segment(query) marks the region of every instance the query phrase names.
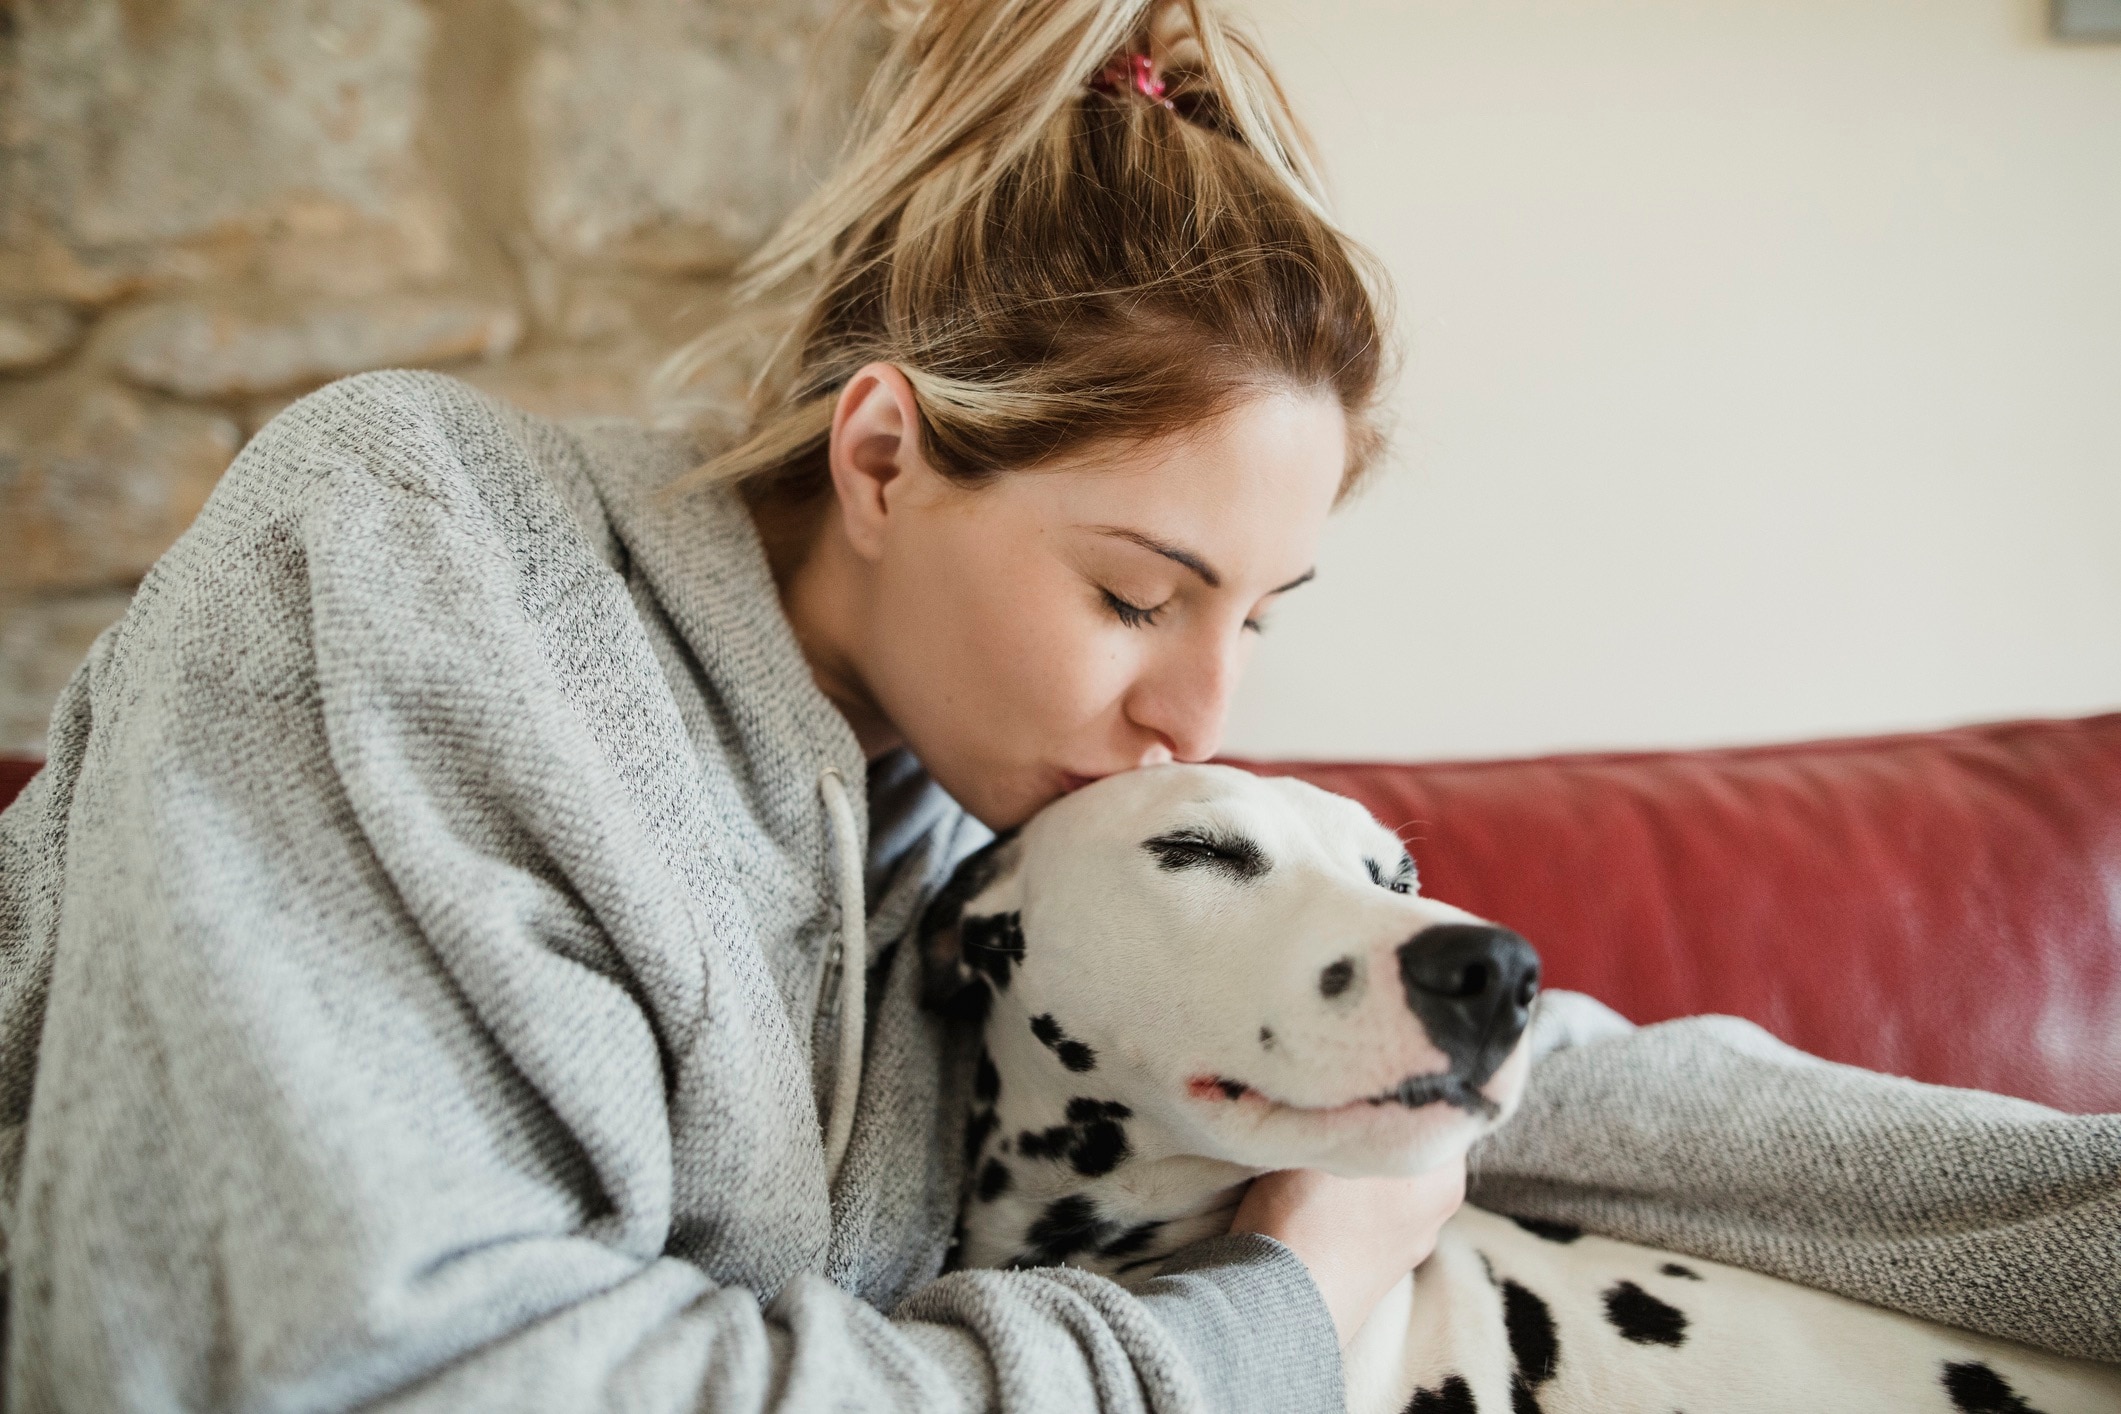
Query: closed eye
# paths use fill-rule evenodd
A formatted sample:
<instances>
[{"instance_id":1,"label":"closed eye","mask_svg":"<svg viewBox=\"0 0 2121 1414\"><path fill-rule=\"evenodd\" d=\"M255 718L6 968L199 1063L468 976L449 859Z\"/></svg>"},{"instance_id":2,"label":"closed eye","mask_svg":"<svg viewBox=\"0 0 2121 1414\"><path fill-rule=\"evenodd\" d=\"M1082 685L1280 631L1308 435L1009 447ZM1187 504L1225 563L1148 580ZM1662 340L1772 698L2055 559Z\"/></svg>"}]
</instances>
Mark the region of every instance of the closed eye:
<instances>
[{"instance_id":1,"label":"closed eye","mask_svg":"<svg viewBox=\"0 0 2121 1414\"><path fill-rule=\"evenodd\" d=\"M1100 589L1100 593L1106 608L1127 628L1153 627L1163 605L1143 606L1124 599L1109 590Z\"/></svg>"},{"instance_id":2,"label":"closed eye","mask_svg":"<svg viewBox=\"0 0 2121 1414\"><path fill-rule=\"evenodd\" d=\"M1365 857L1364 863L1371 879L1376 884L1398 894L1412 894L1417 881L1416 870L1410 855L1403 853L1394 871L1388 875L1377 860Z\"/></svg>"},{"instance_id":3,"label":"closed eye","mask_svg":"<svg viewBox=\"0 0 2121 1414\"><path fill-rule=\"evenodd\" d=\"M1267 873L1271 863L1257 843L1241 835L1188 827L1143 842L1143 848L1155 856L1161 869L1174 872L1199 868L1215 870L1239 881L1249 881Z\"/></svg>"}]
</instances>

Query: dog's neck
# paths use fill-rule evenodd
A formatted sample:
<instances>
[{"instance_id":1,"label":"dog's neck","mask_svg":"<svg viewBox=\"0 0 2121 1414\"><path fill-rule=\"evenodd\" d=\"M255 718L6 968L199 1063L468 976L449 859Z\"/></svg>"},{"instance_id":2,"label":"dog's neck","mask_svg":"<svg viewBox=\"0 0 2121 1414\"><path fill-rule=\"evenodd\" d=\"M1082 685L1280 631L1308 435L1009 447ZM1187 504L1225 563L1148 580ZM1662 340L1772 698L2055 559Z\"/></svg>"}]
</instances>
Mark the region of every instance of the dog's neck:
<instances>
[{"instance_id":1,"label":"dog's neck","mask_svg":"<svg viewBox=\"0 0 2121 1414\"><path fill-rule=\"evenodd\" d=\"M1244 1184L1257 1170L1181 1152L1126 1105L1105 1097L1099 1084L1100 1061L1087 1049L1000 1007L987 1021L966 1139L968 1182L958 1263L971 1268L1069 1263L1124 1280L1151 1276L1164 1256L1193 1242L1227 1231Z\"/></svg>"}]
</instances>

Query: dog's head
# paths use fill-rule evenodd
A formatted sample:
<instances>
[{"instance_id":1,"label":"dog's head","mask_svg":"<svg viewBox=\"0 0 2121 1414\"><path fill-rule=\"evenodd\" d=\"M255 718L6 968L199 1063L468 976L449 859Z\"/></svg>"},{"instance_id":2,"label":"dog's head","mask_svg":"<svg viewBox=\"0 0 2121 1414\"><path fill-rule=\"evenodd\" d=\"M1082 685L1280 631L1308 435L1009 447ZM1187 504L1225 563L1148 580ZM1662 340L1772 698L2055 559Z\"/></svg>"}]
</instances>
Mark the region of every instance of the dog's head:
<instances>
[{"instance_id":1,"label":"dog's head","mask_svg":"<svg viewBox=\"0 0 2121 1414\"><path fill-rule=\"evenodd\" d=\"M1523 938L1419 894L1413 863L1398 839L1353 802L1302 783L1213 766L1161 766L1112 776L1067 796L968 862L920 926L929 1003L984 1014L988 1049L1003 1071L1083 1106L1126 1117L1126 1152L1200 1155L1258 1169L1316 1167L1349 1176L1416 1173L1459 1154L1515 1107L1528 1064L1523 1040L1540 968Z\"/></svg>"}]
</instances>

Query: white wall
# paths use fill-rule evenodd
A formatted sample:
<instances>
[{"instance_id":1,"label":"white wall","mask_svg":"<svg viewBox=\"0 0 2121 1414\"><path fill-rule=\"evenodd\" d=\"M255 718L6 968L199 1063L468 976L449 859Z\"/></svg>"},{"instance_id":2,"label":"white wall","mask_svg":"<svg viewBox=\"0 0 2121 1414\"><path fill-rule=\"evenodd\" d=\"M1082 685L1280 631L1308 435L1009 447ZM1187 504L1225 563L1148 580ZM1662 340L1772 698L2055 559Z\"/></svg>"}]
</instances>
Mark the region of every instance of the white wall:
<instances>
[{"instance_id":1,"label":"white wall","mask_svg":"<svg viewBox=\"0 0 2121 1414\"><path fill-rule=\"evenodd\" d=\"M1394 271L1410 360L1400 390L1399 464L1335 525L1315 584L1278 610L1234 718L1230 751L1285 756L1424 758L1775 739L2121 707L2121 46L2062 47L2044 37L2044 4L1990 0L1256 0L1247 7L1325 150L1346 222Z\"/></svg>"}]
</instances>

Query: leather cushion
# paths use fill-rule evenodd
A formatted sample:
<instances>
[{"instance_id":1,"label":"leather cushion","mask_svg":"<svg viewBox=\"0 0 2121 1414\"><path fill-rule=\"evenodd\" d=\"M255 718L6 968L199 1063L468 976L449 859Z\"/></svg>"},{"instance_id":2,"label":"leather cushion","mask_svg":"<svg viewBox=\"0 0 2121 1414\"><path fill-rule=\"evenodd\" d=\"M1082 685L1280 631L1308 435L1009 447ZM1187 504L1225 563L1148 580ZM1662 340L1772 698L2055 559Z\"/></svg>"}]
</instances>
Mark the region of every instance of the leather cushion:
<instances>
[{"instance_id":1,"label":"leather cushion","mask_svg":"<svg viewBox=\"0 0 2121 1414\"><path fill-rule=\"evenodd\" d=\"M1548 983L1592 993L1641 1023L1708 1011L1745 1016L1816 1055L1939 1083L1997 1090L2080 1112L2121 1112L2121 713L2073 721L2020 722L1925 734L1754 748L1424 765L1243 763L1260 772L1297 775L1360 800L1411 843L1428 893L1519 929L1541 949ZM37 763L0 757L0 809L27 781Z\"/></svg>"},{"instance_id":2,"label":"leather cushion","mask_svg":"<svg viewBox=\"0 0 2121 1414\"><path fill-rule=\"evenodd\" d=\"M1543 952L1549 984L1592 993L1640 1023L1703 1012L1735 1013L1820 1056L1938 1083L2002 1091L2079 1112L2121 1111L2121 713L2073 721L2019 722L1924 734L1756 748L1423 765L1243 763L1263 772L1296 775L1360 800L1411 843L1427 893L1519 930Z\"/></svg>"}]
</instances>

